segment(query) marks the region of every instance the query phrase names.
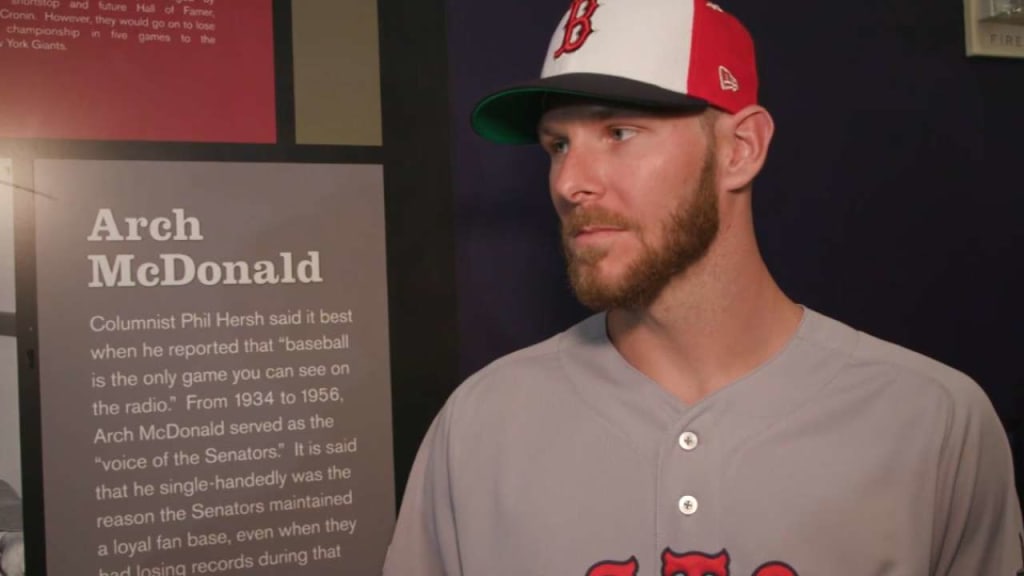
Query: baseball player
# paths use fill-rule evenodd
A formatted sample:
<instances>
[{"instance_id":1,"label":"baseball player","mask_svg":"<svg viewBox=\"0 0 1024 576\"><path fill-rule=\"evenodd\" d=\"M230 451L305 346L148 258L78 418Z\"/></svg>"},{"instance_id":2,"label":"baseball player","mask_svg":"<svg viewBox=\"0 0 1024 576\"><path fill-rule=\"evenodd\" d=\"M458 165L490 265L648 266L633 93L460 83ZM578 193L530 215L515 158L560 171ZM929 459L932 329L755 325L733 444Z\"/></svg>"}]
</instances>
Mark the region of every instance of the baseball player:
<instances>
[{"instance_id":1,"label":"baseball player","mask_svg":"<svg viewBox=\"0 0 1024 576\"><path fill-rule=\"evenodd\" d=\"M550 155L550 192L560 220L570 278L579 300L600 312L553 338L495 361L457 388L431 427L415 460L384 569L386 576L449 575L482 576L882 576L1013 576L1024 569L1024 539L1007 438L985 393L968 377L933 360L868 335L791 301L774 282L757 249L751 214L752 182L763 166L774 128L770 114L758 104L754 44L739 20L703 0L574 0L554 32L540 79L484 98L472 115L476 132L491 140L509 143L538 142Z\"/></svg>"}]
</instances>

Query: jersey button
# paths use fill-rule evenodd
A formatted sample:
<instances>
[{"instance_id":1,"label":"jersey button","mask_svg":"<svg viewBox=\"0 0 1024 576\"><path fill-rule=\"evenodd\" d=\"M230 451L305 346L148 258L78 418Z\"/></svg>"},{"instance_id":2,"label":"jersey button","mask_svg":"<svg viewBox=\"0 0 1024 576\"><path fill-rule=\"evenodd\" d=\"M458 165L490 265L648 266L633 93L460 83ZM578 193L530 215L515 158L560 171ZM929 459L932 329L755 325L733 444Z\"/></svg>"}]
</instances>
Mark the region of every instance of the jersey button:
<instances>
[{"instance_id":1,"label":"jersey button","mask_svg":"<svg viewBox=\"0 0 1024 576\"><path fill-rule=\"evenodd\" d=\"M679 509L681 513L688 516L696 513L698 506L698 502L696 498L690 495L686 495L679 499Z\"/></svg>"},{"instance_id":2,"label":"jersey button","mask_svg":"<svg viewBox=\"0 0 1024 576\"><path fill-rule=\"evenodd\" d=\"M692 451L698 446L698 437L694 432L686 431L679 436L679 446L686 451Z\"/></svg>"}]
</instances>

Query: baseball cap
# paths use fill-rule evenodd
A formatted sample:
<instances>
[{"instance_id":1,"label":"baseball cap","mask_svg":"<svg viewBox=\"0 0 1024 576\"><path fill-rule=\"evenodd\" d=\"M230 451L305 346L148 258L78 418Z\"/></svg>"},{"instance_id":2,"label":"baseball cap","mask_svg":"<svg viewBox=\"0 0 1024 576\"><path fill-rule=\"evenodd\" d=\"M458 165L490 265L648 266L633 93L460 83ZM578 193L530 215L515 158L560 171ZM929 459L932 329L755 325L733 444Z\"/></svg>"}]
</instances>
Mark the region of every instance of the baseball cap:
<instances>
[{"instance_id":1,"label":"baseball cap","mask_svg":"<svg viewBox=\"0 0 1024 576\"><path fill-rule=\"evenodd\" d=\"M475 131L485 138L498 143L531 143L537 141L536 126L545 110L545 99L552 94L571 95L655 109L700 109L710 106L732 113L757 102L758 82L753 40L741 22L715 4L704 0L573 0L552 36L539 80L509 87L482 99L472 112L471 123Z\"/></svg>"}]
</instances>

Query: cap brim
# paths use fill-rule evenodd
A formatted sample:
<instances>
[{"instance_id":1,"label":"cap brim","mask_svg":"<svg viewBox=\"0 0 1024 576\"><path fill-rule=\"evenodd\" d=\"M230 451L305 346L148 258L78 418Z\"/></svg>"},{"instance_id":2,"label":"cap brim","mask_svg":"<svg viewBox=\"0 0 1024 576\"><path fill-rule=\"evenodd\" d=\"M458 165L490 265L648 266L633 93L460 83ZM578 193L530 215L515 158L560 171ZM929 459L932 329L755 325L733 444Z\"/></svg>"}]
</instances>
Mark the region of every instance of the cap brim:
<instances>
[{"instance_id":1,"label":"cap brim","mask_svg":"<svg viewBox=\"0 0 1024 576\"><path fill-rule=\"evenodd\" d=\"M650 84L616 76L588 73L571 73L544 78L531 83L514 86L488 96L478 103L471 115L472 128L481 136L496 143L515 144L533 143L537 141L537 125L545 110L545 97L552 94L577 96L612 103L661 110L700 110L708 107L708 103L704 100L669 90Z\"/></svg>"}]
</instances>

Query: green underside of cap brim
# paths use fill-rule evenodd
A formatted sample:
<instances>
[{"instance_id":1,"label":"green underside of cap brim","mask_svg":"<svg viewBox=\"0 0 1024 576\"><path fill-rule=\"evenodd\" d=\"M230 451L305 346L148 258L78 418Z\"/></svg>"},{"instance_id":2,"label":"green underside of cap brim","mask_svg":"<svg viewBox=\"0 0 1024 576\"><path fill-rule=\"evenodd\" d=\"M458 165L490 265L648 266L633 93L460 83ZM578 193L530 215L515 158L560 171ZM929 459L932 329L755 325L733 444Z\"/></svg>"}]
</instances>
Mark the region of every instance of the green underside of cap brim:
<instances>
[{"instance_id":1,"label":"green underside of cap brim","mask_svg":"<svg viewBox=\"0 0 1024 576\"><path fill-rule=\"evenodd\" d=\"M482 138L501 144L528 144L537 142L537 126L545 110L545 97L550 94L557 94L584 97L592 96L584 92L564 89L532 88L511 89L491 95L480 102L473 111L471 118L472 127Z\"/></svg>"},{"instance_id":2,"label":"green underside of cap brim","mask_svg":"<svg viewBox=\"0 0 1024 576\"><path fill-rule=\"evenodd\" d=\"M704 100L647 83L619 76L591 73L569 73L541 79L530 84L511 87L486 97L476 106L471 116L472 127L481 136L496 143L513 144L536 143L538 124L547 107L549 95L573 96L599 102L656 110L699 110L707 107L708 103Z\"/></svg>"}]
</instances>

